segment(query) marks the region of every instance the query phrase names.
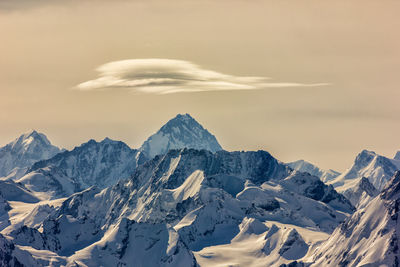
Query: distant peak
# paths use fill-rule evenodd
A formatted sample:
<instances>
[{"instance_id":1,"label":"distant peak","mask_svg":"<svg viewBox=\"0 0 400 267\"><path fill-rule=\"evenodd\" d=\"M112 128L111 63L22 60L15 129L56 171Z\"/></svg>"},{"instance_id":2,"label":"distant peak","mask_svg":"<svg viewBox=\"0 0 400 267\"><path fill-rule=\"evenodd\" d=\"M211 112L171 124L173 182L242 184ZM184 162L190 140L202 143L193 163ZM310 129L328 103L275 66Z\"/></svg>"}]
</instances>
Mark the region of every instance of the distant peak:
<instances>
[{"instance_id":1,"label":"distant peak","mask_svg":"<svg viewBox=\"0 0 400 267\"><path fill-rule=\"evenodd\" d=\"M37 142L47 144L45 145L50 145L50 142L46 136L46 135L43 134L36 131L36 130L33 129L26 132L21 135L11 143L13 146L22 144L26 146Z\"/></svg>"},{"instance_id":2,"label":"distant peak","mask_svg":"<svg viewBox=\"0 0 400 267\"><path fill-rule=\"evenodd\" d=\"M175 117L180 118L192 118L193 120L193 118L190 114L186 113L184 114L177 114L177 116Z\"/></svg>"},{"instance_id":3,"label":"distant peak","mask_svg":"<svg viewBox=\"0 0 400 267\"><path fill-rule=\"evenodd\" d=\"M218 151L222 149L215 137L189 114L178 114L161 127L158 131L147 139L143 144L140 149L144 154L150 158L152 158L156 155L164 154L171 149L192 148L201 150L204 149L214 152Z\"/></svg>"},{"instance_id":4,"label":"distant peak","mask_svg":"<svg viewBox=\"0 0 400 267\"><path fill-rule=\"evenodd\" d=\"M397 152L394 158L396 160L400 160L400 151L397 151Z\"/></svg>"},{"instance_id":5,"label":"distant peak","mask_svg":"<svg viewBox=\"0 0 400 267\"><path fill-rule=\"evenodd\" d=\"M369 162L377 155L375 152L367 150L364 149L363 151L358 154L355 160L355 164L359 164Z\"/></svg>"},{"instance_id":6,"label":"distant peak","mask_svg":"<svg viewBox=\"0 0 400 267\"><path fill-rule=\"evenodd\" d=\"M187 114L179 114L175 116L175 117L171 119L159 129L163 132L168 132L174 129L175 128L179 128L185 126L190 126L189 128L195 127L201 129L201 130L205 130L202 125L198 122L190 115L186 113Z\"/></svg>"},{"instance_id":7,"label":"distant peak","mask_svg":"<svg viewBox=\"0 0 400 267\"><path fill-rule=\"evenodd\" d=\"M24 133L19 137L25 139L26 139L30 137L38 138L39 137L45 136L44 134L40 134L40 133L33 129L30 130Z\"/></svg>"},{"instance_id":8,"label":"distant peak","mask_svg":"<svg viewBox=\"0 0 400 267\"><path fill-rule=\"evenodd\" d=\"M186 113L184 114L179 114L169 121L177 121L175 120L184 121L195 121L195 120L190 114Z\"/></svg>"}]
</instances>

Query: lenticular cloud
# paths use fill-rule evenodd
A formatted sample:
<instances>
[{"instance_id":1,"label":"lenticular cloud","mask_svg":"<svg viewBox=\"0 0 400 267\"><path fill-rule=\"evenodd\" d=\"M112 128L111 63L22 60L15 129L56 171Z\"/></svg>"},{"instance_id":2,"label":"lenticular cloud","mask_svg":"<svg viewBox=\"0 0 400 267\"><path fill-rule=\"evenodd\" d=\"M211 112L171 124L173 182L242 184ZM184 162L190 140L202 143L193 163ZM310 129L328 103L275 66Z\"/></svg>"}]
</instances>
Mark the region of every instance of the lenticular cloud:
<instances>
[{"instance_id":1,"label":"lenticular cloud","mask_svg":"<svg viewBox=\"0 0 400 267\"><path fill-rule=\"evenodd\" d=\"M253 90L269 88L290 87L306 87L327 85L322 83L316 84L308 84L285 82L268 82L269 78L263 77L247 77L224 74L214 71L204 69L193 63L181 60L161 59L131 59L119 61L111 62L98 67L99 77L79 84L76 89L87 91L93 90L110 89L127 89L143 93L164 94L187 92L216 91L243 90Z\"/></svg>"}]
</instances>

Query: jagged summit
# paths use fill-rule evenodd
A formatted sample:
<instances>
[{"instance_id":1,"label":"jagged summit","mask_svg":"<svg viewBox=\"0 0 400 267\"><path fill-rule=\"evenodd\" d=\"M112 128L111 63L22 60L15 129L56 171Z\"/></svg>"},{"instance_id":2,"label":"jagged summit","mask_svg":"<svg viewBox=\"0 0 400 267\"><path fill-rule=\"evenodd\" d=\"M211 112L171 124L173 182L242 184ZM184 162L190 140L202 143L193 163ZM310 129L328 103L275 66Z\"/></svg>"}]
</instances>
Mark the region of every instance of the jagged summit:
<instances>
[{"instance_id":1,"label":"jagged summit","mask_svg":"<svg viewBox=\"0 0 400 267\"><path fill-rule=\"evenodd\" d=\"M201 125L189 114L178 114L177 116L170 120L144 142L140 149L148 158L152 158L157 155L164 154L171 149L191 148L198 149L205 149L214 152L222 150L222 148L215 137L206 129Z\"/></svg>"},{"instance_id":2,"label":"jagged summit","mask_svg":"<svg viewBox=\"0 0 400 267\"><path fill-rule=\"evenodd\" d=\"M25 168L40 160L47 159L62 151L57 147L52 145L51 143L45 135L34 130L30 130L17 138L16 139L0 149L0 166L3 166L0 170L0 177L10 175L11 172L18 172L17 168L18 169Z\"/></svg>"},{"instance_id":3,"label":"jagged summit","mask_svg":"<svg viewBox=\"0 0 400 267\"><path fill-rule=\"evenodd\" d=\"M400 151L397 151L395 156L394 159L396 160L400 160Z\"/></svg>"},{"instance_id":4,"label":"jagged summit","mask_svg":"<svg viewBox=\"0 0 400 267\"><path fill-rule=\"evenodd\" d=\"M362 165L367 164L377 155L374 151L370 151L365 149L358 154L354 162L354 164L359 166Z\"/></svg>"},{"instance_id":5,"label":"jagged summit","mask_svg":"<svg viewBox=\"0 0 400 267\"><path fill-rule=\"evenodd\" d=\"M379 190L382 190L386 183L394 174L400 167L400 161L395 159L388 158L384 156L378 154L372 151L364 150L358 154L352 166L347 171L340 175L331 182L335 187L342 187L349 188L346 184L350 183L354 180L359 180L363 177L368 178L374 187Z\"/></svg>"},{"instance_id":6,"label":"jagged summit","mask_svg":"<svg viewBox=\"0 0 400 267\"><path fill-rule=\"evenodd\" d=\"M10 144L13 149L20 150L26 150L31 149L34 145L39 144L41 144L47 146L51 146L51 144L47 137L43 134L38 132L35 130L31 130L24 133L16 139L10 143Z\"/></svg>"},{"instance_id":7,"label":"jagged summit","mask_svg":"<svg viewBox=\"0 0 400 267\"><path fill-rule=\"evenodd\" d=\"M37 184L31 179L52 179L58 177L63 181L70 180L74 187L70 190L66 190L64 185L55 196L63 196L63 192L77 191L85 189L94 185L100 188L103 188L114 184L120 179L129 177L134 171L139 163L143 163L146 159L138 150L132 149L122 141L116 141L106 137L103 141L98 142L93 139L74 148L73 150L60 153L50 159L39 161L32 165L27 172L27 174L18 181L24 184ZM35 190L45 192L42 187Z\"/></svg>"}]
</instances>

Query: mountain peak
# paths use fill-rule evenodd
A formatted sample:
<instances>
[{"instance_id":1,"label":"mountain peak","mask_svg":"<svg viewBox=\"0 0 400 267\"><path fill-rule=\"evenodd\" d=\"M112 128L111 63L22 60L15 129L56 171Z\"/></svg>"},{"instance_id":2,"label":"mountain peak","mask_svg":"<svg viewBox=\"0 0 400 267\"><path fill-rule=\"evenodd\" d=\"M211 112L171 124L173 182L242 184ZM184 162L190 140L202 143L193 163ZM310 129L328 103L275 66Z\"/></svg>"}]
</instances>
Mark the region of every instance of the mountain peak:
<instances>
[{"instance_id":1,"label":"mountain peak","mask_svg":"<svg viewBox=\"0 0 400 267\"><path fill-rule=\"evenodd\" d=\"M187 113L185 114L179 114L170 120L160 128L160 131L165 132L173 130L173 128L179 127L183 125L198 126L199 126L204 129L192 116Z\"/></svg>"},{"instance_id":2,"label":"mountain peak","mask_svg":"<svg viewBox=\"0 0 400 267\"><path fill-rule=\"evenodd\" d=\"M370 151L365 149L364 150L360 152L357 156L355 160L355 163L360 163L368 161L370 161L377 155L374 151Z\"/></svg>"},{"instance_id":3,"label":"mountain peak","mask_svg":"<svg viewBox=\"0 0 400 267\"><path fill-rule=\"evenodd\" d=\"M396 160L400 160L400 151L397 151L395 156L394 159Z\"/></svg>"},{"instance_id":4,"label":"mountain peak","mask_svg":"<svg viewBox=\"0 0 400 267\"><path fill-rule=\"evenodd\" d=\"M8 175L16 168L25 168L30 166L37 161L47 159L53 156L61 151L58 147L52 145L51 143L45 135L34 130L29 131L24 133L17 138L16 139L0 149L0 165L2 168L0 171L0 176L4 176Z\"/></svg>"},{"instance_id":5,"label":"mountain peak","mask_svg":"<svg viewBox=\"0 0 400 267\"><path fill-rule=\"evenodd\" d=\"M194 120L194 118L188 113L184 113L186 114L177 114L177 115L174 119L189 120Z\"/></svg>"},{"instance_id":6,"label":"mountain peak","mask_svg":"<svg viewBox=\"0 0 400 267\"><path fill-rule=\"evenodd\" d=\"M45 134L38 132L35 130L29 130L21 135L13 141L7 145L6 146L10 147L12 150L25 151L29 153L32 152L37 149L37 147L47 148L54 147L49 140Z\"/></svg>"},{"instance_id":7,"label":"mountain peak","mask_svg":"<svg viewBox=\"0 0 400 267\"><path fill-rule=\"evenodd\" d=\"M42 133L37 132L37 131L32 129L24 133L18 138L14 140L13 145L14 146L22 145L23 146L26 148L26 147L35 143L35 142L40 143L47 146L51 145L50 141L48 140L47 136Z\"/></svg>"},{"instance_id":8,"label":"mountain peak","mask_svg":"<svg viewBox=\"0 0 400 267\"><path fill-rule=\"evenodd\" d=\"M54 190L55 194L51 196L58 197L68 195L67 192L85 189L95 185L100 188L106 187L116 183L119 179L128 178L134 171L139 163L145 160L142 156L138 155L137 149L132 149L122 141L117 141L106 138L99 142L92 139L76 147L72 150L60 153L49 159L39 161L33 164L27 171L26 178L24 181L31 183L29 179L32 173L40 173L46 179L52 179L57 176L62 180L70 180L75 188L67 187L62 187L59 191ZM47 189L38 186L36 191L42 192L46 192Z\"/></svg>"},{"instance_id":9,"label":"mountain peak","mask_svg":"<svg viewBox=\"0 0 400 267\"><path fill-rule=\"evenodd\" d=\"M340 192L346 191L350 190L357 191L357 184L363 177L367 178L372 185L379 191L383 189L386 183L392 178L395 173L400 167L399 161L378 154L372 151L364 150L358 154L355 160L353 165L348 170L331 182L336 189Z\"/></svg>"},{"instance_id":10,"label":"mountain peak","mask_svg":"<svg viewBox=\"0 0 400 267\"><path fill-rule=\"evenodd\" d=\"M222 150L222 148L215 137L206 129L200 124L190 115L186 113L187 114L179 114L170 120L144 142L140 149L147 157L152 158L157 155L166 153L171 149L191 148L198 149L205 149L214 152Z\"/></svg>"},{"instance_id":11,"label":"mountain peak","mask_svg":"<svg viewBox=\"0 0 400 267\"><path fill-rule=\"evenodd\" d=\"M37 135L38 133L35 129L31 129L29 130L22 135L26 136Z\"/></svg>"},{"instance_id":12,"label":"mountain peak","mask_svg":"<svg viewBox=\"0 0 400 267\"><path fill-rule=\"evenodd\" d=\"M352 169L356 169L358 170L364 168L370 164L377 156L380 157L374 151L370 151L365 149L359 153L355 159L353 164Z\"/></svg>"}]
</instances>

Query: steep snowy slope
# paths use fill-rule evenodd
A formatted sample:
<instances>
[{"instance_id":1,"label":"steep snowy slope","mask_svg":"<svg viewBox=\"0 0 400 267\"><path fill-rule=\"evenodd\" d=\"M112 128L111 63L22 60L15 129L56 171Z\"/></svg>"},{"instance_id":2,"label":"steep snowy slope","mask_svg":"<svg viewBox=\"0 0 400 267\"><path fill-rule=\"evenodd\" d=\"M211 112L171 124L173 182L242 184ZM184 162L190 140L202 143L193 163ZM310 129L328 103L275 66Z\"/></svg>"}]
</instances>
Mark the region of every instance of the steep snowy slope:
<instances>
[{"instance_id":1,"label":"steep snowy slope","mask_svg":"<svg viewBox=\"0 0 400 267\"><path fill-rule=\"evenodd\" d=\"M71 196L45 218L40 229L33 225L14 228L6 234L13 238L16 245L39 250L45 250L67 258L72 263L97 265L96 258L100 252L111 263L129 262L131 252L121 254L122 240L132 240L132 244L145 242L146 238L132 233L132 229L138 229L160 241L154 243L154 249L163 257L156 260L170 259L171 254L170 245L181 247L182 254L175 255L171 261L182 259L191 259L190 253L185 251L201 251L206 248L216 247L232 243L241 231L241 225L246 218L256 219L260 222L271 221L294 225L299 229L329 233L352 212L353 208L349 202L332 188L322 183L319 178L292 170L265 151L251 152L230 152L222 151L214 153L204 150L185 149L181 150L171 150L165 155L156 157L137 168L133 176L103 190L93 187ZM259 251L262 255L284 255L289 260L300 258L308 249L310 244L303 245L307 237L302 237L299 231L287 231L283 228L273 239L282 239L277 246ZM125 223L134 225L129 231L120 224ZM153 236L151 227L159 228L157 236ZM168 249L164 242L168 238ZM139 248L131 247L135 252Z\"/></svg>"},{"instance_id":2,"label":"steep snowy slope","mask_svg":"<svg viewBox=\"0 0 400 267\"><path fill-rule=\"evenodd\" d=\"M10 217L9 212L12 208L10 204L11 202L16 201L23 203L35 203L39 202L39 198L38 198L22 185L18 184L11 180L9 181L0 181L0 231L9 226L12 222Z\"/></svg>"},{"instance_id":3,"label":"steep snowy slope","mask_svg":"<svg viewBox=\"0 0 400 267\"><path fill-rule=\"evenodd\" d=\"M218 151L222 149L214 135L210 133L194 119L189 114L179 115L169 121L154 134L147 139L143 144L140 149L148 158L152 158L157 155L163 154L167 152L171 149L192 148L200 150L201 149L205 149L214 152Z\"/></svg>"},{"instance_id":4,"label":"steep snowy slope","mask_svg":"<svg viewBox=\"0 0 400 267\"><path fill-rule=\"evenodd\" d=\"M400 259L399 249L400 233L400 219L399 214L400 208L400 172L397 172L387 185L380 195L373 199L363 210L359 210L337 228L327 241L322 244L313 254L309 260L313 262L312 266L398 266Z\"/></svg>"},{"instance_id":5,"label":"steep snowy slope","mask_svg":"<svg viewBox=\"0 0 400 267\"><path fill-rule=\"evenodd\" d=\"M34 163L40 160L48 159L61 152L59 148L52 145L45 135L37 132L33 130L22 135L10 143L0 149L0 177L11 176L14 178L19 178L26 170L29 167Z\"/></svg>"},{"instance_id":6,"label":"steep snowy slope","mask_svg":"<svg viewBox=\"0 0 400 267\"><path fill-rule=\"evenodd\" d=\"M30 167L26 175L17 181L36 192L41 192L49 198L65 197L94 185L100 188L103 188L114 184L120 179L127 178L132 175L138 164L145 162L145 157L136 150L129 148L125 143L118 141L114 141L107 138L100 142L92 140L79 146L70 151L63 152L50 159L37 162Z\"/></svg>"},{"instance_id":7,"label":"steep snowy slope","mask_svg":"<svg viewBox=\"0 0 400 267\"><path fill-rule=\"evenodd\" d=\"M315 165L306 161L302 160L298 160L293 162L287 163L288 166L298 171L310 173L311 175L319 177L321 181L326 182L330 181L334 179L338 176L340 175L340 173L330 169L331 170L325 170L321 169Z\"/></svg>"},{"instance_id":8,"label":"steep snowy slope","mask_svg":"<svg viewBox=\"0 0 400 267\"><path fill-rule=\"evenodd\" d=\"M43 222L49 214L53 213L62 203L65 199L61 199L46 201L42 201L35 203L27 203L16 201L8 201L10 207L8 213L9 219L12 225L2 230L2 234L7 234L11 232L16 229L20 228L21 226L25 226L40 229Z\"/></svg>"},{"instance_id":9,"label":"steep snowy slope","mask_svg":"<svg viewBox=\"0 0 400 267\"><path fill-rule=\"evenodd\" d=\"M39 198L32 192L22 185L11 180L6 180L8 181L0 181L0 194L8 201L19 201L29 203L34 203L39 201Z\"/></svg>"},{"instance_id":10,"label":"steep snowy slope","mask_svg":"<svg viewBox=\"0 0 400 267\"><path fill-rule=\"evenodd\" d=\"M200 251L195 253L196 258L201 267L230 266L250 266L254 267L275 266L279 266L282 264L289 263L302 258L313 245L325 240L330 236L328 234L288 224L284 224L276 222L265 222L263 223L256 219L252 218L244 218L239 227L240 231L232 240L229 244L207 247Z\"/></svg>"},{"instance_id":11,"label":"steep snowy slope","mask_svg":"<svg viewBox=\"0 0 400 267\"><path fill-rule=\"evenodd\" d=\"M69 262L79 265L91 267L104 266L128 266L143 267L152 266L157 267L166 266L184 266L191 267L198 266L194 255L180 239L177 233L171 227L170 229L164 224L134 223L136 222L124 218L117 225L110 228L105 234L101 240L78 252L69 258Z\"/></svg>"},{"instance_id":12,"label":"steep snowy slope","mask_svg":"<svg viewBox=\"0 0 400 267\"><path fill-rule=\"evenodd\" d=\"M26 188L30 190L35 196L41 200L46 200L69 196L74 193L80 191L80 187L78 183L77 183L67 176L66 176L64 172L56 167L53 166L44 168L29 172L15 182L22 185Z\"/></svg>"}]
</instances>

